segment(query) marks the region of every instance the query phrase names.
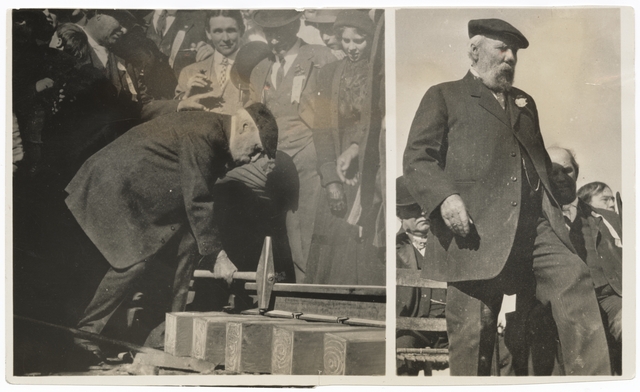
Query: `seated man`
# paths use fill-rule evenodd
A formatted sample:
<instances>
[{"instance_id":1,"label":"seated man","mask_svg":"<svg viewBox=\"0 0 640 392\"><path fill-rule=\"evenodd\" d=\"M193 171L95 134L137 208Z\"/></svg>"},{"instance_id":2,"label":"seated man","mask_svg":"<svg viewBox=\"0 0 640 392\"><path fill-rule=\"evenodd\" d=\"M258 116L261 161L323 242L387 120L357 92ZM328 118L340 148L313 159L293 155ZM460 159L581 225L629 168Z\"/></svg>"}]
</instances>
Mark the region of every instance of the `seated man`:
<instances>
[{"instance_id":1,"label":"seated man","mask_svg":"<svg viewBox=\"0 0 640 392\"><path fill-rule=\"evenodd\" d=\"M398 177L396 181L396 215L400 219L402 226L396 237L397 268L403 268L415 270L421 270L430 226L427 218L423 215L420 207L413 199L406 188L403 177ZM446 290L440 289L396 287L396 313L398 317L445 317ZM396 335L396 348L444 348L448 347L446 333L430 332L407 330L397 330ZM398 375L417 375L419 370L410 362L397 361Z\"/></svg>"},{"instance_id":2,"label":"seated man","mask_svg":"<svg viewBox=\"0 0 640 392\"><path fill-rule=\"evenodd\" d=\"M605 183L596 181L587 184L578 189L577 194L581 200L592 207L616 212L615 211L615 199L611 188Z\"/></svg>"},{"instance_id":3,"label":"seated man","mask_svg":"<svg viewBox=\"0 0 640 392\"><path fill-rule=\"evenodd\" d=\"M622 234L620 217L613 211L592 207L576 196L576 180L578 176L579 167L571 152L562 148L549 148L548 152L553 164L551 179L554 186L554 196L563 206L563 212L567 226L570 230L570 238L580 258L586 263L590 270L601 311L610 349L612 369L616 374L621 374L622 312Z\"/></svg>"},{"instance_id":4,"label":"seated man","mask_svg":"<svg viewBox=\"0 0 640 392\"><path fill-rule=\"evenodd\" d=\"M212 190L215 184L230 168L256 161L264 155L275 159L278 130L274 116L261 104L255 104L237 111L233 117L210 113L175 113L137 126L88 159L67 187L66 203L82 229L111 266L101 282L78 325L78 329L99 334L122 302L132 294L133 289L145 271L166 268L173 276L173 297L168 311L181 311L185 308L190 280L197 262L211 266L214 274L230 283L237 268L229 259L221 245ZM77 340L76 344L91 354L91 360L98 362L104 358L99 346L85 340Z\"/></svg>"}]
</instances>

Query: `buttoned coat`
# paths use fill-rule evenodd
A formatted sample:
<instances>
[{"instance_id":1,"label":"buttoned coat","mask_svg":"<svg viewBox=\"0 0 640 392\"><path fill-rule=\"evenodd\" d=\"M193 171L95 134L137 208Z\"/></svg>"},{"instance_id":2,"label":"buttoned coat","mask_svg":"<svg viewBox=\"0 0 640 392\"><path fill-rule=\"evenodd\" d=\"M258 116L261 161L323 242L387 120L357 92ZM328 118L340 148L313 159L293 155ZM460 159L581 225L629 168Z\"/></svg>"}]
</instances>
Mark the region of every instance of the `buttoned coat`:
<instances>
[{"instance_id":1,"label":"buttoned coat","mask_svg":"<svg viewBox=\"0 0 640 392\"><path fill-rule=\"evenodd\" d=\"M178 112L147 122L135 127L88 159L67 187L66 203L84 231L114 268L126 268L148 258L157 252L174 236L191 231L197 242L198 250L202 256L221 250L214 219L214 205L211 191L217 179L224 176L231 159L225 130L230 130L231 117L205 112Z\"/></svg>"},{"instance_id":2,"label":"buttoned coat","mask_svg":"<svg viewBox=\"0 0 640 392\"><path fill-rule=\"evenodd\" d=\"M288 72L295 72L296 69L300 69L300 74L305 75L299 104L295 103L300 118L306 124L308 128L312 128L315 115L314 101L317 93L317 76L318 70L326 64L333 62L337 60L328 47L317 45L310 45L302 42L298 55L291 66ZM265 103L265 90L271 88L271 83L267 79L275 60L270 58L266 58L259 63L253 70L250 77L251 99L254 102L260 102ZM287 153L292 156L298 151L305 147L307 143L305 140L303 145L296 145L294 144L287 146ZM280 129L281 135L287 131L286 129Z\"/></svg>"},{"instance_id":3,"label":"buttoned coat","mask_svg":"<svg viewBox=\"0 0 640 392\"><path fill-rule=\"evenodd\" d=\"M409 190L414 198L432 218L431 228L435 238L427 248L425 268L433 279L443 281L485 280L497 276L504 267L513 245L520 212L521 198L521 181L528 181L522 176L523 152L528 154L535 168L527 168L528 173L538 172L540 183L534 180L532 188L540 187L543 192L543 213L562 242L575 254L560 210L551 195L548 175L551 165L540 131L537 109L534 100L522 90L513 88L507 96L507 111L502 108L493 93L469 72L462 80L440 84L430 88L421 101L410 130L403 164ZM467 237L455 236L445 225L440 213L440 204L451 194L460 194L475 226Z\"/></svg>"}]
</instances>

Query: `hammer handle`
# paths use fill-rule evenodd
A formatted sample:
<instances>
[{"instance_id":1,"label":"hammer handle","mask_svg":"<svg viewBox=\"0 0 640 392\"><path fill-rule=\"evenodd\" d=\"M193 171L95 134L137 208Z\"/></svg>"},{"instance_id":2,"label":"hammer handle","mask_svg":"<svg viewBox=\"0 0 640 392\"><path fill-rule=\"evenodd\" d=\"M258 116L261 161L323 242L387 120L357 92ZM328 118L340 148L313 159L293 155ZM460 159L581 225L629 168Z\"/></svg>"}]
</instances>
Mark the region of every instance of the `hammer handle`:
<instances>
[{"instance_id":1,"label":"hammer handle","mask_svg":"<svg viewBox=\"0 0 640 392\"><path fill-rule=\"evenodd\" d=\"M239 280L256 281L256 272L236 271L233 275L233 280ZM194 270L194 278L214 278L213 273L207 270Z\"/></svg>"}]
</instances>

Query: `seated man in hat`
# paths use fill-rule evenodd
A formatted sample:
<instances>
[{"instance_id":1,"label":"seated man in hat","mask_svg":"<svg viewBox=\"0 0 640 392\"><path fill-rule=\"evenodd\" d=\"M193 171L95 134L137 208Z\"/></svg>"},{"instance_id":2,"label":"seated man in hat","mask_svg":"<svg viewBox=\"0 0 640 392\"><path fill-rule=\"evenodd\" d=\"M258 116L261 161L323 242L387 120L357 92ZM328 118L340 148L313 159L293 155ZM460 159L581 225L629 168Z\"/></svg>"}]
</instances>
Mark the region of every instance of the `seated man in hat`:
<instances>
[{"instance_id":1,"label":"seated man in hat","mask_svg":"<svg viewBox=\"0 0 640 392\"><path fill-rule=\"evenodd\" d=\"M514 26L500 19L481 19L468 22L470 70L463 79L434 86L427 91L418 108L410 130L403 164L407 187L422 209L428 211L434 240L427 243L426 271L436 280L448 282L446 314L451 375L490 375L496 339L497 317L505 295L516 294L516 311L524 309L534 295L544 305L550 304L562 349L564 368L568 375L608 375L612 372L605 354L608 349L597 300L589 270L572 245L559 205L553 196L549 179L551 166L542 138L535 101L523 91L513 86L518 49L528 48L529 42Z\"/></svg>"},{"instance_id":2,"label":"seated man in hat","mask_svg":"<svg viewBox=\"0 0 640 392\"><path fill-rule=\"evenodd\" d=\"M396 214L402 225L396 237L396 267L414 270L422 270L426 247L428 241L430 224L428 218L423 215L420 207L412 198L405 185L404 177L397 177L396 182ZM445 317L446 290L425 288L396 287L396 316L401 317ZM448 347L446 333L431 332L408 330L397 330L396 335L396 348L444 348ZM419 369L411 363L401 362L398 365L398 375L417 375Z\"/></svg>"},{"instance_id":3,"label":"seated man in hat","mask_svg":"<svg viewBox=\"0 0 640 392\"><path fill-rule=\"evenodd\" d=\"M255 23L263 28L267 41L274 56L263 60L255 67L251 75L251 99L255 102L263 102L273 113L277 120L280 131L277 149L291 157L297 170L298 178L293 178L288 182L297 196L293 201L286 218L287 234L295 269L295 279L301 283L304 279L320 190L320 180L317 170L317 158L311 128L314 118L313 101L317 93L316 82L318 68L337 59L326 46L310 45L297 37L302 13L294 10L259 10L252 16Z\"/></svg>"},{"instance_id":4,"label":"seated man in hat","mask_svg":"<svg viewBox=\"0 0 640 392\"><path fill-rule=\"evenodd\" d=\"M269 172L276 150L278 130L275 118L263 104L256 103L229 116L203 112L170 114L137 126L88 159L67 187L66 203L82 229L111 266L101 282L78 325L78 329L99 334L122 302L129 297L145 270L160 269L173 276L173 297L166 311L183 311L186 305L189 282L198 261L212 266L213 274L230 283L236 268L221 247L212 192L214 184L231 168L254 162L266 155L264 172ZM102 360L101 348L87 341L81 340L76 343L92 354L95 360Z\"/></svg>"}]
</instances>

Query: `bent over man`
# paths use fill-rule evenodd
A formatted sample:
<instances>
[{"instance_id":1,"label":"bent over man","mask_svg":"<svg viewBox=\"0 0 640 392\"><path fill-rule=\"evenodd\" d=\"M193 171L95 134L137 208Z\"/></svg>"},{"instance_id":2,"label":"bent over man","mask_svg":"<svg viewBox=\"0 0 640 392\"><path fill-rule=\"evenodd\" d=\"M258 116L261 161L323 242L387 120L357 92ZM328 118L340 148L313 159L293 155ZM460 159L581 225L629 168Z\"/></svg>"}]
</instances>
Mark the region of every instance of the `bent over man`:
<instances>
[{"instance_id":1,"label":"bent over man","mask_svg":"<svg viewBox=\"0 0 640 392\"><path fill-rule=\"evenodd\" d=\"M230 282L236 268L221 248L215 217L212 190L215 182L233 167L256 161L265 153L271 160L275 158L278 130L274 117L264 105L258 103L237 111L233 117L203 112L173 113L137 126L91 157L83 166L68 186L66 203L81 227L109 263L111 267L104 277L78 325L79 329L99 334L118 307L131 292L133 287L146 269L157 268L162 264L172 265L175 272L171 311L182 311L186 305L189 281L199 259L213 266L213 274ZM76 341L99 360L102 354L98 347L86 341Z\"/></svg>"},{"instance_id":2,"label":"bent over man","mask_svg":"<svg viewBox=\"0 0 640 392\"><path fill-rule=\"evenodd\" d=\"M432 279L448 282L446 317L450 347L451 375L489 375L496 338L496 320L504 295L518 294L518 306L522 309L526 299L535 296L544 304L550 303L558 330L566 373L571 375L594 374L610 374L606 340L589 269L576 254L558 204L550 193L548 173L551 165L540 132L535 101L523 91L512 87L518 50L530 45L523 34L507 22L497 19L470 20L468 26L471 67L464 79L432 86L422 99L412 124L404 157L404 173L410 193L430 217L433 240L428 243L424 271L428 271Z\"/></svg>"}]
</instances>

